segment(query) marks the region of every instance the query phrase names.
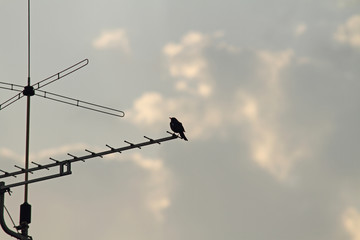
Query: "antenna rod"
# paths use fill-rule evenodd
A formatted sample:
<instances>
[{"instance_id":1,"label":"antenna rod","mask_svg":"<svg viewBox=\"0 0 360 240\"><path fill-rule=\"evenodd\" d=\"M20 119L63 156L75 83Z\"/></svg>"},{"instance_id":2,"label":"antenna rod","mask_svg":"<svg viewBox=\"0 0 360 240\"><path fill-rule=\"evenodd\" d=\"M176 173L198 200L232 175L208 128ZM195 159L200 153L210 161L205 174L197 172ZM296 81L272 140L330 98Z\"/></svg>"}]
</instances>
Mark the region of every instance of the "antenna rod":
<instances>
[{"instance_id":1,"label":"antenna rod","mask_svg":"<svg viewBox=\"0 0 360 240\"><path fill-rule=\"evenodd\" d=\"M30 96L31 95L27 96L27 107L26 126L26 141L25 158L25 169L27 170L29 167L29 147L30 129ZM24 202L27 202L28 200L28 186L26 183L25 187L24 196ZM25 175L25 181L28 181L28 172L26 172Z\"/></svg>"},{"instance_id":2,"label":"antenna rod","mask_svg":"<svg viewBox=\"0 0 360 240\"><path fill-rule=\"evenodd\" d=\"M30 86L30 0L28 0L28 86Z\"/></svg>"},{"instance_id":3,"label":"antenna rod","mask_svg":"<svg viewBox=\"0 0 360 240\"><path fill-rule=\"evenodd\" d=\"M27 171L29 168L29 152L30 130L30 97L35 94L34 89L30 84L30 0L28 0L28 79L28 83L25 87L23 91L23 95L27 96L27 102L26 125L26 136L25 159L25 178L24 199L24 203L20 207L20 224L17 229L21 230L21 235L25 238L23 239L28 239L28 229L31 222L31 206L28 202L28 176L29 172Z\"/></svg>"},{"instance_id":4,"label":"antenna rod","mask_svg":"<svg viewBox=\"0 0 360 240\"><path fill-rule=\"evenodd\" d=\"M26 140L25 159L25 169L27 170L29 166L29 148L30 128L30 94L28 94L27 97L27 107L26 126ZM28 0L28 80L28 88L30 85L30 0ZM27 202L28 198L28 186L26 183L25 187L24 196L24 202ZM25 177L25 181L28 181L28 174L26 171ZM24 95L26 95L25 92Z\"/></svg>"}]
</instances>

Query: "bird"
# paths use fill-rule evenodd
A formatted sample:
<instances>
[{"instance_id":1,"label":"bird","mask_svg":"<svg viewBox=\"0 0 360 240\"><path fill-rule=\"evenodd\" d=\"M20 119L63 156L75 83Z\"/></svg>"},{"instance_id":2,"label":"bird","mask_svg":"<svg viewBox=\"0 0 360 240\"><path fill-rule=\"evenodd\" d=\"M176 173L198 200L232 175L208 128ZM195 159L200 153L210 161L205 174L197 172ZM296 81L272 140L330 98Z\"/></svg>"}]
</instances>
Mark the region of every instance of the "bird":
<instances>
[{"instance_id":1,"label":"bird","mask_svg":"<svg viewBox=\"0 0 360 240\"><path fill-rule=\"evenodd\" d=\"M182 138L186 141L188 141L188 140L185 135L185 133L184 135L185 130L181 122L180 122L174 117L169 117L171 121L170 123L170 127L173 132L178 133L180 134L181 138Z\"/></svg>"}]
</instances>

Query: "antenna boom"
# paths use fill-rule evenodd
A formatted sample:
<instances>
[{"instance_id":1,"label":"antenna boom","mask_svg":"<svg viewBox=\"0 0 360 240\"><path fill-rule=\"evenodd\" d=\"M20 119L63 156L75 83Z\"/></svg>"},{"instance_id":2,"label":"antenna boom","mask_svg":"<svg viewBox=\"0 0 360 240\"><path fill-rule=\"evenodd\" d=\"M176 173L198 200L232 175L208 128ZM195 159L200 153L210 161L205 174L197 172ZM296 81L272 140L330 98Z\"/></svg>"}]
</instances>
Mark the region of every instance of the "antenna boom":
<instances>
[{"instance_id":1,"label":"antenna boom","mask_svg":"<svg viewBox=\"0 0 360 240\"><path fill-rule=\"evenodd\" d=\"M22 174L29 173L34 173L37 171L46 169L47 170L60 165L60 173L44 177L29 180L24 182L16 183L2 187L2 189L19 186L29 183L37 182L50 179L52 178L59 177L71 174L71 163L80 161L84 161L92 158L98 157L102 157L109 154L118 153L132 149L154 144L159 144L163 142L179 138L178 136L172 133L168 132L171 136L166 137L158 139L152 139L145 136L144 137L149 140L144 142L133 144L126 141L129 145L124 147L116 148L110 148L110 150L99 152L95 152L85 149L86 152L91 153L86 155L78 157L68 153L71 158L64 160L60 161L49 158L55 162L48 164L44 165L36 164L35 163L36 167L26 169L20 168L22 169L11 173L1 170L0 171L4 173L0 175L0 178L15 177Z\"/></svg>"}]
</instances>

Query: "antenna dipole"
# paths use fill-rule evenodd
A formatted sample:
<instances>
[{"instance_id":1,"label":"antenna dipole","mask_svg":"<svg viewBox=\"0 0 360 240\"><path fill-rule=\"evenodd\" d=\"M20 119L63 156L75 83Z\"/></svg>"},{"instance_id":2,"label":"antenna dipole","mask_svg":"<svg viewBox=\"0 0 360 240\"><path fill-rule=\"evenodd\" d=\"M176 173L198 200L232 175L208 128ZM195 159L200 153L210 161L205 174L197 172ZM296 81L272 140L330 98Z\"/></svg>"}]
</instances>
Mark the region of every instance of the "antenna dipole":
<instances>
[{"instance_id":1,"label":"antenna dipole","mask_svg":"<svg viewBox=\"0 0 360 240\"><path fill-rule=\"evenodd\" d=\"M83 60L73 65L42 80L30 86L29 85L23 86L11 83L0 82L0 88L5 89L11 90L19 92L19 93L4 102L0 104L0 110L2 110L15 102L19 100L26 95L24 91L24 90L28 89L27 91L31 92L37 90L41 92L39 89L52 83L78 70L84 67L89 63L89 59L83 59Z\"/></svg>"}]
</instances>

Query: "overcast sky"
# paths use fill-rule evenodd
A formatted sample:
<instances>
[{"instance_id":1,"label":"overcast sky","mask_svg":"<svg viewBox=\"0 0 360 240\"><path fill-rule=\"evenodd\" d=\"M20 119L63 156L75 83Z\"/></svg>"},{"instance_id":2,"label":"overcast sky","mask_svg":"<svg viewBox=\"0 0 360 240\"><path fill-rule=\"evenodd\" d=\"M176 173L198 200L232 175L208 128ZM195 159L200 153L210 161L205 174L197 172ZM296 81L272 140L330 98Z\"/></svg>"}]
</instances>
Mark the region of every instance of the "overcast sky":
<instances>
[{"instance_id":1,"label":"overcast sky","mask_svg":"<svg viewBox=\"0 0 360 240\"><path fill-rule=\"evenodd\" d=\"M30 160L42 164L50 163L49 157L61 160L68 159L67 152L79 156L89 154L83 150L107 151L105 144L115 147L126 146L125 140L135 143L145 141L144 136L159 138L168 136L169 116L177 117L184 125L189 142L179 139L71 165L72 175L30 185L29 202L32 206L32 222L28 233L36 240L120 239L137 240L238 240L360 240L360 129L358 125L360 116L360 0L222 0L184 0L180 1L162 0L140 1L31 0L31 82L36 83L86 58L90 60L87 66L42 89L47 91L123 110L125 118L114 117L32 96ZM0 0L0 81L24 85L27 81L27 1ZM26 101L24 97L0 112L1 133L0 144L1 170L11 171L24 164ZM23 203L23 187L18 187L4 200L14 220L18 225L19 205ZM17 93L0 88L0 103ZM14 239L1 231L0 239ZM22 180L5 178L6 183ZM12 226L10 219L6 216L7 225Z\"/></svg>"}]
</instances>

